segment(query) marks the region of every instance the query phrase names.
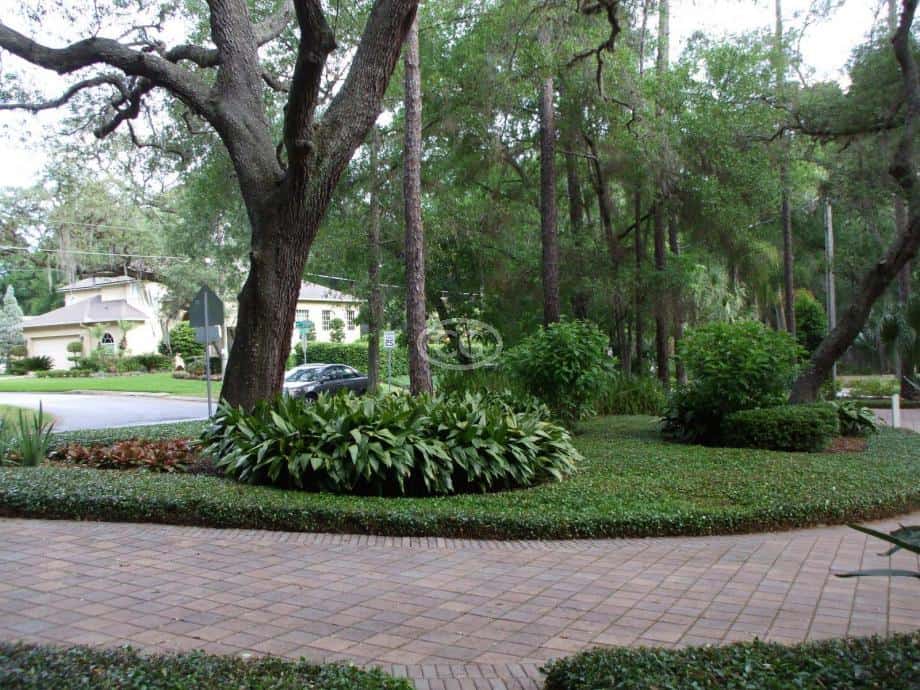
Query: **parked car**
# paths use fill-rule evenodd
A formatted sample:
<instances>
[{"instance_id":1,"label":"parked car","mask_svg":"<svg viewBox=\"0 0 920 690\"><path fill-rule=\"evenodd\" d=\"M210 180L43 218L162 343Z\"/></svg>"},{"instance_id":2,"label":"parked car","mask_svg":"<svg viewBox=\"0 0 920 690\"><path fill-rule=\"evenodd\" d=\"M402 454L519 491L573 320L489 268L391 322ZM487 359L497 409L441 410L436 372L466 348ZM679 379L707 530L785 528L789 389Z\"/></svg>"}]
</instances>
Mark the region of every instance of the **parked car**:
<instances>
[{"instance_id":1,"label":"parked car","mask_svg":"<svg viewBox=\"0 0 920 690\"><path fill-rule=\"evenodd\" d=\"M348 390L356 394L365 394L369 385L367 376L348 366L337 364L309 364L300 366L287 373L283 388L284 394L294 397L315 400L321 392L334 393L341 390Z\"/></svg>"}]
</instances>

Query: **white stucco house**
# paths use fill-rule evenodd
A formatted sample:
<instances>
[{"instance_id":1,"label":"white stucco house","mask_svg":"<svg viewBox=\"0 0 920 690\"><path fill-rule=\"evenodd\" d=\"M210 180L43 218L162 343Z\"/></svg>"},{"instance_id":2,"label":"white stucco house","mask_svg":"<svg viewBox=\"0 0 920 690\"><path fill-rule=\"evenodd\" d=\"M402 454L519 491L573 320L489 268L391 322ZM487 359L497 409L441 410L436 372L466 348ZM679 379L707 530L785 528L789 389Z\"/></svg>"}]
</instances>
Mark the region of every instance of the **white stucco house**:
<instances>
[{"instance_id":1,"label":"white stucco house","mask_svg":"<svg viewBox=\"0 0 920 690\"><path fill-rule=\"evenodd\" d=\"M298 301L295 321L313 321L317 342L331 342L331 322L339 318L344 324L344 343L352 343L360 338L361 330L357 320L360 308L364 300L356 296L337 291L315 283L304 281L301 285ZM300 337L296 326L292 335L292 344L298 342Z\"/></svg>"},{"instance_id":2,"label":"white stucco house","mask_svg":"<svg viewBox=\"0 0 920 690\"><path fill-rule=\"evenodd\" d=\"M126 354L136 355L156 352L163 337L163 326L160 319L160 303L167 289L161 283L128 276L87 277L58 289L64 294L64 306L44 314L25 318L23 329L29 356L49 356L55 369L70 369L72 365L67 347L69 343L76 341L82 342L84 356L100 345L115 352L124 337L127 345ZM118 322L134 324L125 333Z\"/></svg>"},{"instance_id":3,"label":"white stucco house","mask_svg":"<svg viewBox=\"0 0 920 690\"><path fill-rule=\"evenodd\" d=\"M56 369L68 369L72 367L67 345L77 340L83 344L83 354L87 355L99 345L116 350L123 336L128 344L125 354L134 355L156 352L164 336L164 320L160 310L167 287L155 281L126 276L86 278L58 289L64 294L65 306L45 314L24 318L24 332L29 356L50 356ZM359 339L361 332L357 319L363 299L315 283L302 282L297 305L296 321L313 321L317 342L331 342L333 320L340 318L344 325L344 342L349 343ZM236 322L236 303L228 301L225 312L225 325L232 336ZM135 325L124 333L117 322L129 322ZM292 346L301 338L295 327L292 337Z\"/></svg>"}]
</instances>

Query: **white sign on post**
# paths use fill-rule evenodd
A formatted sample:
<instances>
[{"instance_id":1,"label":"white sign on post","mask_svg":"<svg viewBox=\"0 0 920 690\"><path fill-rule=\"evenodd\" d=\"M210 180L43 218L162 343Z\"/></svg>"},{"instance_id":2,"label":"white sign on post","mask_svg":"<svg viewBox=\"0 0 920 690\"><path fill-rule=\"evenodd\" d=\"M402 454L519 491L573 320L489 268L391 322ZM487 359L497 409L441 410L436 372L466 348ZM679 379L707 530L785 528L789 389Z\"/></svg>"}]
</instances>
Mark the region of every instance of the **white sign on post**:
<instances>
[{"instance_id":1,"label":"white sign on post","mask_svg":"<svg viewBox=\"0 0 920 690\"><path fill-rule=\"evenodd\" d=\"M385 331L383 335L383 345L384 349L391 350L396 348L396 335L395 331Z\"/></svg>"}]
</instances>

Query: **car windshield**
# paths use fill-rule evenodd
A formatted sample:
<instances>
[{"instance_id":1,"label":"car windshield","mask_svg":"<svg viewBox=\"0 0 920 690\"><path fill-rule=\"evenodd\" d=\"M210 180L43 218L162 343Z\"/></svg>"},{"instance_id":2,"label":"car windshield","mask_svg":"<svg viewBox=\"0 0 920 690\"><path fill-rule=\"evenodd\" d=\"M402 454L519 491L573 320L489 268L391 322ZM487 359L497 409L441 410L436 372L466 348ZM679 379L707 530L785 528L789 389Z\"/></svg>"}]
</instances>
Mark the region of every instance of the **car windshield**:
<instances>
[{"instance_id":1,"label":"car windshield","mask_svg":"<svg viewBox=\"0 0 920 690\"><path fill-rule=\"evenodd\" d=\"M306 369L301 369L294 372L287 377L286 382L306 382L318 380L321 369L319 368L310 368Z\"/></svg>"}]
</instances>

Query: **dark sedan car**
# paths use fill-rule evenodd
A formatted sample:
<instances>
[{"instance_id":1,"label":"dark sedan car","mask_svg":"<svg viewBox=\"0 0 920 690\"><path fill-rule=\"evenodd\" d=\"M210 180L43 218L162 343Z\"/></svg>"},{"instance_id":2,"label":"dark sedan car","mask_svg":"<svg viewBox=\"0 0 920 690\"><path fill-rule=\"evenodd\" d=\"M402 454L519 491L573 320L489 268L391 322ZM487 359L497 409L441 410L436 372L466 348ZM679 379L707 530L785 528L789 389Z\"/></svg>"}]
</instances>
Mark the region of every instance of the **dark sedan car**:
<instances>
[{"instance_id":1,"label":"dark sedan car","mask_svg":"<svg viewBox=\"0 0 920 690\"><path fill-rule=\"evenodd\" d=\"M321 392L334 393L341 390L348 390L356 394L362 394L366 392L368 387L368 377L350 367L338 364L310 364L298 367L287 375L284 385L284 393L289 396L315 400Z\"/></svg>"}]
</instances>

